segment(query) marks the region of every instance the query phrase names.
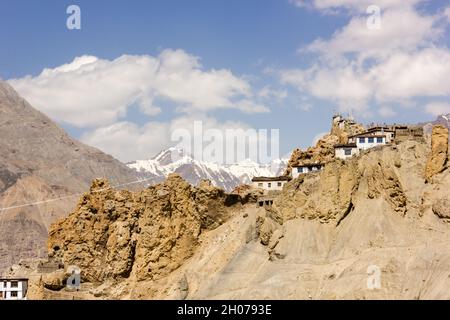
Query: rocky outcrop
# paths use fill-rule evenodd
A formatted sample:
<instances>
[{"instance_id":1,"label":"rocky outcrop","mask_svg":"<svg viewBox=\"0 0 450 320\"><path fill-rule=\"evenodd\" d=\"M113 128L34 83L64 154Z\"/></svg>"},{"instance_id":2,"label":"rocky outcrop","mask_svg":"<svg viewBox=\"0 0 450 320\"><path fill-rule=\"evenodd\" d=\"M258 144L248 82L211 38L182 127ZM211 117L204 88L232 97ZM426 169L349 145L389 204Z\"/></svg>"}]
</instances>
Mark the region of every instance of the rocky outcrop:
<instances>
[{"instance_id":1,"label":"rocky outcrop","mask_svg":"<svg viewBox=\"0 0 450 320\"><path fill-rule=\"evenodd\" d=\"M345 119L340 116L335 116L333 119L330 133L319 139L315 146L311 147L304 151L300 149L295 149L292 153L285 172L284 175L290 175L292 166L299 165L305 165L317 163L326 163L334 159L334 146L337 144L347 143L349 136L365 131L365 127L349 119Z\"/></svg>"},{"instance_id":2,"label":"rocky outcrop","mask_svg":"<svg viewBox=\"0 0 450 320\"><path fill-rule=\"evenodd\" d=\"M300 149L295 149L292 153L290 158L288 162L287 168L284 175L289 175L291 172L293 166L300 165L304 165L318 163L325 163L331 161L334 157L334 145L339 143L339 137L335 136L336 135L327 134L317 142L317 144L313 147L309 147L307 150L303 151Z\"/></svg>"},{"instance_id":3,"label":"rocky outcrop","mask_svg":"<svg viewBox=\"0 0 450 320\"><path fill-rule=\"evenodd\" d=\"M245 185L240 185L234 188L231 194L234 194L239 195L244 203L256 203L259 197L260 197L264 195L264 190L252 187L252 186L243 184Z\"/></svg>"},{"instance_id":4,"label":"rocky outcrop","mask_svg":"<svg viewBox=\"0 0 450 320\"><path fill-rule=\"evenodd\" d=\"M437 200L433 203L432 209L435 214L440 218L449 220L450 218L450 200L447 196L446 198L442 198Z\"/></svg>"},{"instance_id":5,"label":"rocky outcrop","mask_svg":"<svg viewBox=\"0 0 450 320\"><path fill-rule=\"evenodd\" d=\"M448 149L449 133L449 129L441 125L437 125L432 128L431 143L431 152L428 159L426 168L425 173L425 177L426 181L430 181L433 176L445 170L447 164L448 158Z\"/></svg>"},{"instance_id":6,"label":"rocky outcrop","mask_svg":"<svg viewBox=\"0 0 450 320\"><path fill-rule=\"evenodd\" d=\"M198 240L202 231L213 229L225 222L233 213L233 209L241 207L241 198L236 195L231 195L205 182L198 187L193 187L178 175L172 173L166 181L139 192L119 191L111 188L106 180L94 180L89 193L85 194L80 201L76 210L65 219L53 225L50 230L48 244L49 255L53 258L61 258L66 266L75 265L80 268L83 281L98 283L110 279L121 279L132 278L138 280L157 280L166 276L176 269L187 259L192 256L198 244Z\"/></svg>"}]
</instances>

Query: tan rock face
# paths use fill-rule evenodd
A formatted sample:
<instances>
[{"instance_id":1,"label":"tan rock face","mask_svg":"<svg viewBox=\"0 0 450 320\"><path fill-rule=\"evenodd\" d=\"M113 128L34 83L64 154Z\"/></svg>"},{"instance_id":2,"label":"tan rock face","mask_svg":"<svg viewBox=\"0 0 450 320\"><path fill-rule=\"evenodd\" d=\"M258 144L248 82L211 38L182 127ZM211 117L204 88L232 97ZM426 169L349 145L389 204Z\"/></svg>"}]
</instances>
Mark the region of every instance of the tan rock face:
<instances>
[{"instance_id":1,"label":"tan rock face","mask_svg":"<svg viewBox=\"0 0 450 320\"><path fill-rule=\"evenodd\" d=\"M432 209L435 214L440 218L446 219L450 219L450 200L447 196L447 198L443 198L439 199L433 204Z\"/></svg>"},{"instance_id":2,"label":"tan rock face","mask_svg":"<svg viewBox=\"0 0 450 320\"><path fill-rule=\"evenodd\" d=\"M192 186L177 175L171 175L165 182L140 192L118 191L111 188L106 180L94 180L89 193L83 196L76 210L65 219L51 226L48 244L49 256L63 258L64 266L75 265L81 269L82 279L91 282L99 282L109 278L127 278L132 277L137 280L159 279L176 269L188 258L192 255L198 244L198 238L202 230L213 229L227 220L232 213L233 207L241 207L241 198L237 195L228 195L222 190L205 183L198 188Z\"/></svg>"},{"instance_id":3,"label":"tan rock face","mask_svg":"<svg viewBox=\"0 0 450 320\"><path fill-rule=\"evenodd\" d=\"M446 167L448 159L448 149L449 129L441 125L437 125L432 128L431 143L431 152L427 164L425 173L425 177L426 181L430 181L432 177L438 173L442 172Z\"/></svg>"},{"instance_id":4,"label":"tan rock face","mask_svg":"<svg viewBox=\"0 0 450 320\"><path fill-rule=\"evenodd\" d=\"M430 148L427 144L416 141L406 141L400 144L364 151L356 158L345 161L333 160L322 171L301 176L288 183L276 198L272 207L261 208L253 204L241 206L239 197L227 195L206 183L199 188L191 187L177 176L171 176L166 182L142 192L130 193L108 189L105 181L96 181L75 212L64 221L56 225L49 244L51 253L64 259L66 269L71 264L80 265L83 279L94 283L82 282L81 292L56 291L64 280L63 270L36 279L32 296L47 299L65 298L96 299L402 299L449 299L450 277L450 232L448 194L450 183L450 171L446 170L434 178L433 184L425 184L423 177ZM367 287L368 271L372 267L380 268L381 288L373 290Z\"/></svg>"},{"instance_id":5,"label":"tan rock face","mask_svg":"<svg viewBox=\"0 0 450 320\"><path fill-rule=\"evenodd\" d=\"M308 175L300 177L288 183L283 191L274 203L274 207L283 214L284 220L288 220L296 218L318 219L324 222L335 220L339 221L350 209L352 200L352 196L358 185L361 175L357 167L357 163L353 162L344 163L340 161L336 161L328 164L322 172Z\"/></svg>"}]
</instances>

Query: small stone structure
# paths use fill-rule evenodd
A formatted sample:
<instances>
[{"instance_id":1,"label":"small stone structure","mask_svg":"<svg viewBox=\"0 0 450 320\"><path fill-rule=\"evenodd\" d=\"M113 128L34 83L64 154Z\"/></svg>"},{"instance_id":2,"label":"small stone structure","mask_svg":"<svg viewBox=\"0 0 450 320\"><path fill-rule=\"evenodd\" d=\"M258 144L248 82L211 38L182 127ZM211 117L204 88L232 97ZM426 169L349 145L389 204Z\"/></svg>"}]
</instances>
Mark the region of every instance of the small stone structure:
<instances>
[{"instance_id":1,"label":"small stone structure","mask_svg":"<svg viewBox=\"0 0 450 320\"><path fill-rule=\"evenodd\" d=\"M271 207L273 205L274 197L268 196L264 197L262 197L258 198L257 202L257 206L260 207Z\"/></svg>"}]
</instances>

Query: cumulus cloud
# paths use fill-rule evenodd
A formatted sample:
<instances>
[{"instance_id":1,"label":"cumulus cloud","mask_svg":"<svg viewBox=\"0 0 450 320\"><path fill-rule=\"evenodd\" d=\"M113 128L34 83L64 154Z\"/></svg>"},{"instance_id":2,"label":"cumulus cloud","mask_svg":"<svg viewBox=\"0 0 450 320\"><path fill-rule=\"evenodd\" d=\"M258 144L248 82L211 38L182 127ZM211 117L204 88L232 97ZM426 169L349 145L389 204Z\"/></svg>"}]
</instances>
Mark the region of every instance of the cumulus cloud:
<instances>
[{"instance_id":1,"label":"cumulus cloud","mask_svg":"<svg viewBox=\"0 0 450 320\"><path fill-rule=\"evenodd\" d=\"M446 49L431 48L422 50L412 54L398 53L369 70L374 81L375 92L376 98L380 101L391 100L395 101L415 97L425 97L446 96L450 95L450 51Z\"/></svg>"},{"instance_id":2,"label":"cumulus cloud","mask_svg":"<svg viewBox=\"0 0 450 320\"><path fill-rule=\"evenodd\" d=\"M232 129L241 129L246 130L250 128L247 124L236 121L228 121L221 123L214 118L202 115L180 116L167 122L150 122L141 126L128 121L122 121L107 126L103 126L91 131L85 133L80 139L85 143L94 146L108 153L113 155L123 162L127 162L139 159L149 159L161 151L173 146L180 145L180 140L176 137L188 135L191 153L194 154L194 143L202 143L199 150L204 151L207 144L205 133L208 129L213 129L220 132L224 137L226 130ZM201 131L194 130L194 122L201 122ZM258 143L256 140L249 143ZM264 139L259 143L265 143Z\"/></svg>"},{"instance_id":3,"label":"cumulus cloud","mask_svg":"<svg viewBox=\"0 0 450 320\"><path fill-rule=\"evenodd\" d=\"M219 108L237 109L247 113L260 112L268 112L269 108L260 103L252 100L254 95L250 84L244 79L232 74L230 70L220 69L203 70L198 57L192 56L182 50L165 50L157 57L145 55L139 56L124 55L114 60L106 60L91 56L77 57L70 63L51 69L45 69L37 76L9 80L13 87L33 105L59 122L67 123L79 127L92 127L110 125L125 116L130 106L137 105L143 113L151 116L162 112L162 107L155 104L155 101L168 101L176 105L179 112L208 112Z\"/></svg>"},{"instance_id":4,"label":"cumulus cloud","mask_svg":"<svg viewBox=\"0 0 450 320\"><path fill-rule=\"evenodd\" d=\"M309 69L303 70L299 69L293 70L284 70L280 72L282 82L288 84L295 86L299 91L310 94L318 98L332 101L339 105L340 109L346 111L355 110L364 108L367 101L372 94L369 81L367 74L360 73L352 66L348 66L341 68L332 68L320 67L316 65Z\"/></svg>"},{"instance_id":5,"label":"cumulus cloud","mask_svg":"<svg viewBox=\"0 0 450 320\"><path fill-rule=\"evenodd\" d=\"M438 102L430 102L430 103L426 105L425 110L428 113L434 116L437 116L450 113L450 103Z\"/></svg>"},{"instance_id":6,"label":"cumulus cloud","mask_svg":"<svg viewBox=\"0 0 450 320\"><path fill-rule=\"evenodd\" d=\"M367 15L359 16L352 18L346 26L339 30L328 40L318 39L306 47L305 50L320 53L325 56L331 58L345 54L359 54L358 59L377 58L383 58L394 52L415 50L419 46L425 46L437 39L443 33L443 29L436 26L436 16L423 16L412 8L404 8L400 9L392 9L382 13L381 20L381 24L379 29L373 29L367 28Z\"/></svg>"},{"instance_id":7,"label":"cumulus cloud","mask_svg":"<svg viewBox=\"0 0 450 320\"><path fill-rule=\"evenodd\" d=\"M299 54L314 53L316 58L312 65L303 68L279 70L279 74L281 81L294 87L302 93L316 98L333 102L343 111L352 111L363 115L371 113L368 106L372 105L378 108L378 113L384 117L392 116L396 110L386 107L386 103L408 106L412 99L423 97L427 98L450 97L450 52L448 48L439 45L439 41L445 33L448 22L444 17L449 9L442 9L438 14L426 14L415 7L422 0L387 0L377 1L376 5L381 7L381 27L377 29L368 28L366 24L368 16L365 11L372 1L358 0L314 0L312 1L293 1L296 5L305 6L322 11L340 9L353 14L347 24L333 33L328 39L320 38L299 49Z\"/></svg>"}]
</instances>

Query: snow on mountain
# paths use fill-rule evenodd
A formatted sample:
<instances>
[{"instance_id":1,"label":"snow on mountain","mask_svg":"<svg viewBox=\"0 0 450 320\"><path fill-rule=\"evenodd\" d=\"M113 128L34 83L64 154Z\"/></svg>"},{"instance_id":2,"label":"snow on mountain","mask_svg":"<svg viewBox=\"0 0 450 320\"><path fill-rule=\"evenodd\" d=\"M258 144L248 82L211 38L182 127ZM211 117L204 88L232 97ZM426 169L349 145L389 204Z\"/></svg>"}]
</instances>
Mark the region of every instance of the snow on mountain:
<instances>
[{"instance_id":1,"label":"snow on mountain","mask_svg":"<svg viewBox=\"0 0 450 320\"><path fill-rule=\"evenodd\" d=\"M209 162L195 160L190 155L186 155L180 150L174 148L170 148L162 151L152 159L146 160L139 160L126 164L130 167L141 173L154 175L160 177L161 181L171 173L178 173L189 182L195 185L199 183L202 179L209 179L217 186L221 187L228 191L230 191L239 184L250 183L252 178L256 176L274 176L282 174L286 167L288 159L278 159L273 161L269 164L259 164L249 159L244 160L238 163L230 165L221 165Z\"/></svg>"}]
</instances>

